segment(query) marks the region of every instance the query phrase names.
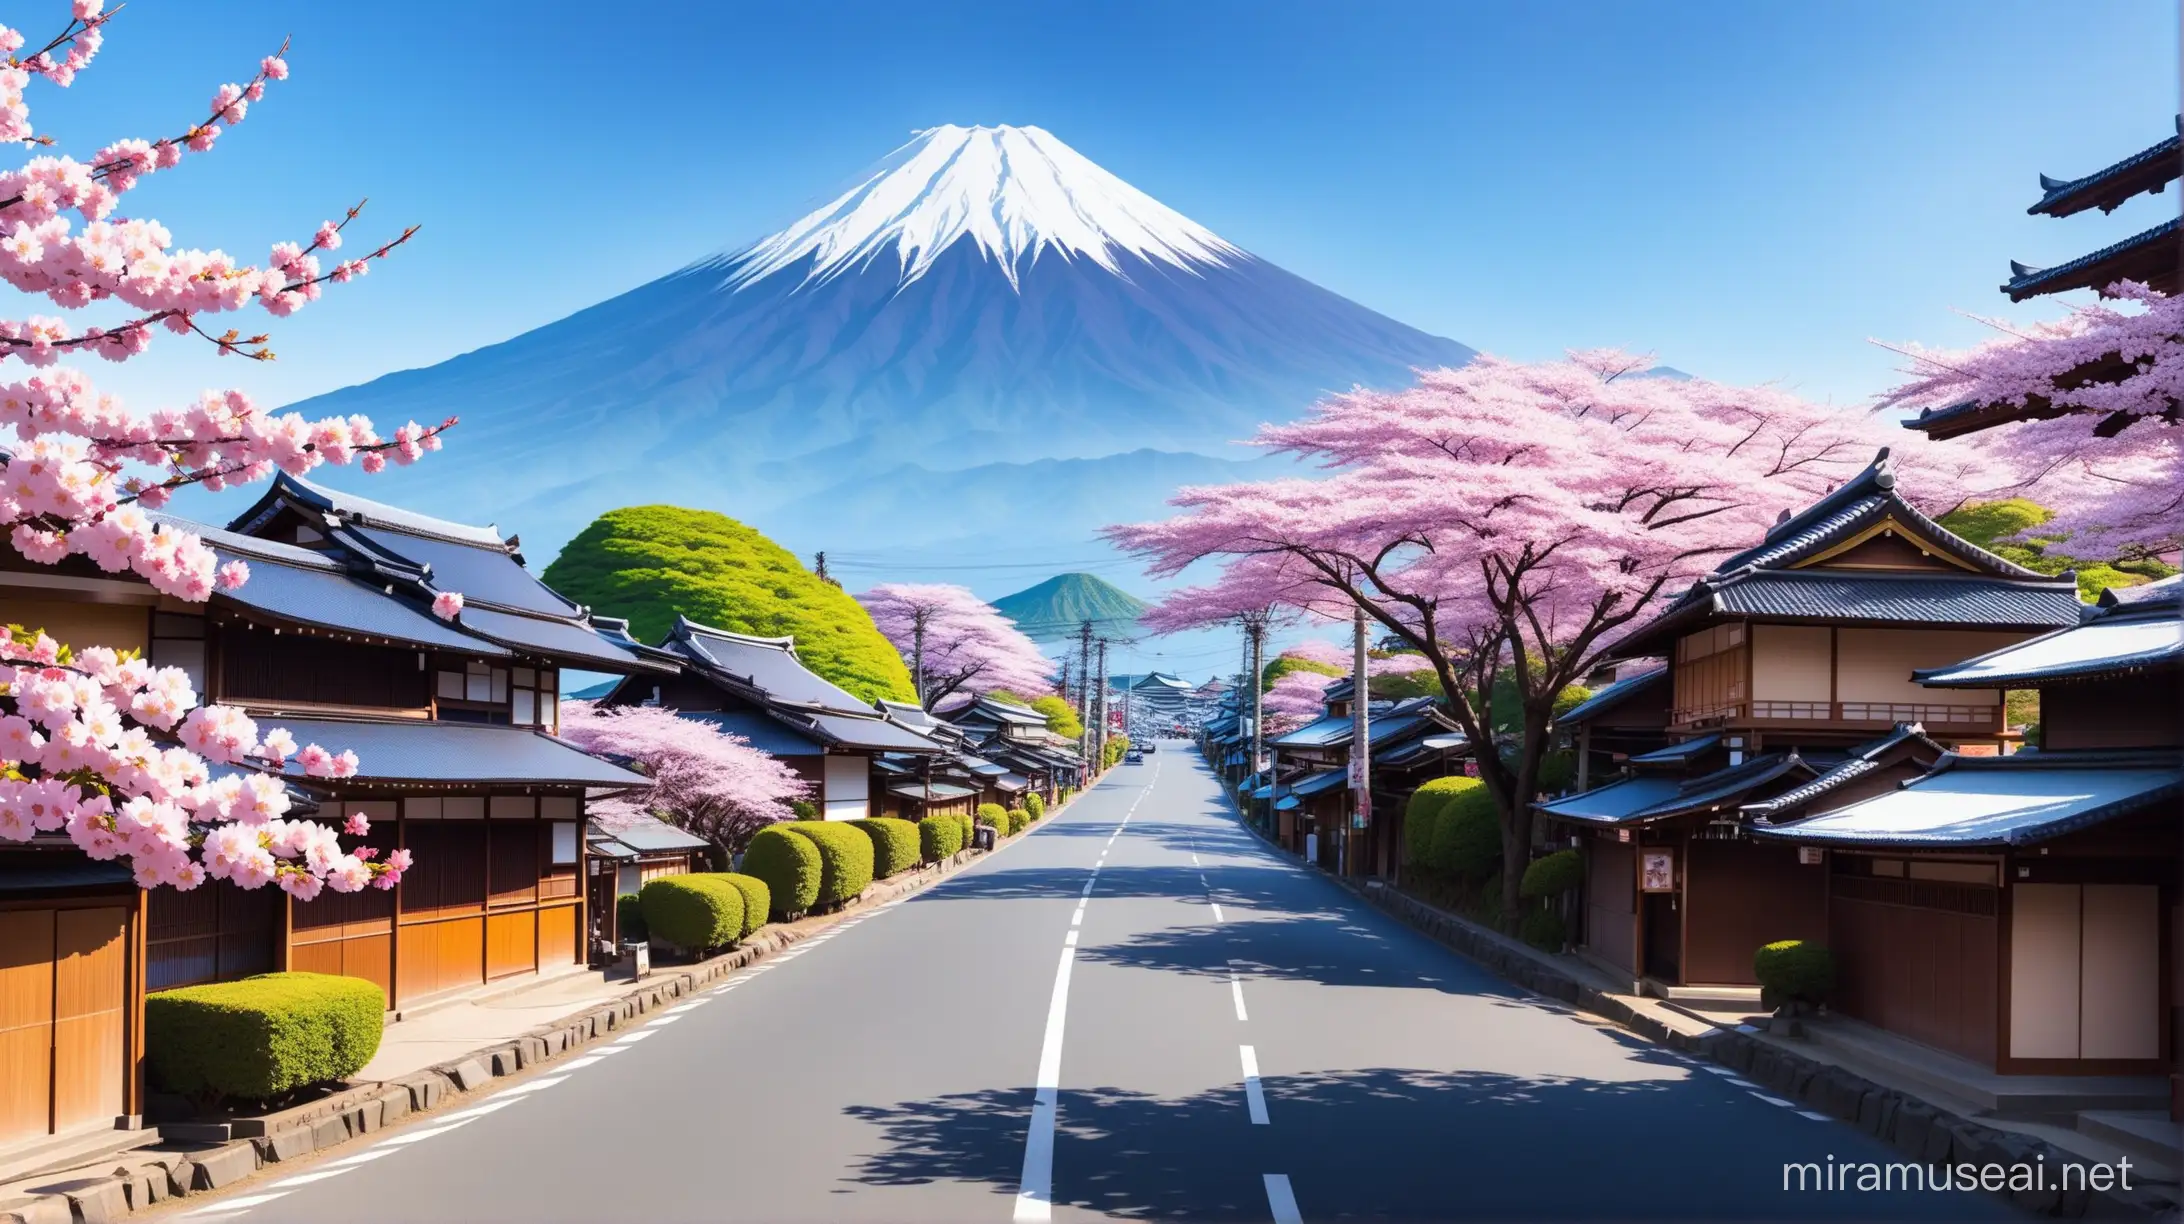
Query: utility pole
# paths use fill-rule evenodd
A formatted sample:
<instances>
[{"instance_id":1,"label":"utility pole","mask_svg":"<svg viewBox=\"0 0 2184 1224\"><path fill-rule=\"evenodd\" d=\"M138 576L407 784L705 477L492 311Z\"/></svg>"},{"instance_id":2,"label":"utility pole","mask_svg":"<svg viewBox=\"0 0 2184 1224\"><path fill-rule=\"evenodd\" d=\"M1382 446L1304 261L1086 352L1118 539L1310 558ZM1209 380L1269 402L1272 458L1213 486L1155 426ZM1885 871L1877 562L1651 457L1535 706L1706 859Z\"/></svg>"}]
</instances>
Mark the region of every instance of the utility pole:
<instances>
[{"instance_id":1,"label":"utility pole","mask_svg":"<svg viewBox=\"0 0 2184 1224\"><path fill-rule=\"evenodd\" d=\"M1071 661L1065 657L1061 662L1060 688L1063 699L1067 702L1071 689Z\"/></svg>"},{"instance_id":2,"label":"utility pole","mask_svg":"<svg viewBox=\"0 0 2184 1224\"><path fill-rule=\"evenodd\" d=\"M1094 763L1089 748L1091 717L1090 710L1090 690L1091 648L1093 625L1091 619L1084 619L1080 626L1079 684L1077 707L1082 731L1080 735L1080 758L1085 762L1088 774Z\"/></svg>"},{"instance_id":3,"label":"utility pole","mask_svg":"<svg viewBox=\"0 0 2184 1224\"><path fill-rule=\"evenodd\" d=\"M831 577L828 571L825 551L820 551L815 554L814 576L822 581L839 587L840 583Z\"/></svg>"},{"instance_id":4,"label":"utility pole","mask_svg":"<svg viewBox=\"0 0 2184 1224\"><path fill-rule=\"evenodd\" d=\"M1247 776L1255 780L1262 767L1263 739L1263 693L1260 679L1263 669L1263 647L1269 612L1263 609L1245 614L1243 618L1249 644L1246 682L1249 686L1251 705L1251 728L1250 755L1247 764ZM1256 814L1255 800L1251 810Z\"/></svg>"},{"instance_id":5,"label":"utility pole","mask_svg":"<svg viewBox=\"0 0 2184 1224\"><path fill-rule=\"evenodd\" d=\"M1108 738L1107 715L1108 704L1107 639L1101 637L1097 644L1097 671L1098 675L1097 704L1098 729L1095 739L1096 758L1104 767L1105 761L1104 749Z\"/></svg>"},{"instance_id":6,"label":"utility pole","mask_svg":"<svg viewBox=\"0 0 2184 1224\"><path fill-rule=\"evenodd\" d=\"M1370 740L1367 625L1365 614L1361 608L1354 615L1353 688L1352 716L1353 726L1350 781L1354 794L1353 828L1344 838L1340 848L1345 859L1347 849L1369 825L1371 808L1370 785ZM1347 875L1347 862L1337 867Z\"/></svg>"},{"instance_id":7,"label":"utility pole","mask_svg":"<svg viewBox=\"0 0 2184 1224\"><path fill-rule=\"evenodd\" d=\"M926 704L925 677L923 666L924 641L928 621L932 611L931 605L917 604L912 607L913 631L913 650L912 665L914 688L920 707L924 708ZM823 552L820 556L823 563Z\"/></svg>"}]
</instances>

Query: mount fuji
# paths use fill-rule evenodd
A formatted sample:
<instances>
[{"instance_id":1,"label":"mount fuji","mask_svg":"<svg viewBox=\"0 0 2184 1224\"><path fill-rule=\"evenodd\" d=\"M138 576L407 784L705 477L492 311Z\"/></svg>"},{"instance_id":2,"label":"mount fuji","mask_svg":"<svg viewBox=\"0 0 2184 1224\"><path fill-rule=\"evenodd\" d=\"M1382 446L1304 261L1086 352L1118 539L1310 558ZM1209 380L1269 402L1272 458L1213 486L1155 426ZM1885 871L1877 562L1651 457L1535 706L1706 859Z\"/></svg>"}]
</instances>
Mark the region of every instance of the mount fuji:
<instances>
[{"instance_id":1,"label":"mount fuji","mask_svg":"<svg viewBox=\"0 0 2184 1224\"><path fill-rule=\"evenodd\" d=\"M520 528L540 559L603 510L638 502L675 502L738 516L799 549L1049 552L1061 545L1082 554L1099 525L1153 514L1177 484L1242 478L1288 466L1233 447L1263 421L1292 419L1327 392L1409 383L1414 368L1462 364L1474 350L1396 322L1256 257L1114 176L1039 127L941 127L919 132L849 191L777 233L496 345L296 404L310 415L361 413L383 420L463 418L444 453L376 488L422 510Z\"/></svg>"}]
</instances>

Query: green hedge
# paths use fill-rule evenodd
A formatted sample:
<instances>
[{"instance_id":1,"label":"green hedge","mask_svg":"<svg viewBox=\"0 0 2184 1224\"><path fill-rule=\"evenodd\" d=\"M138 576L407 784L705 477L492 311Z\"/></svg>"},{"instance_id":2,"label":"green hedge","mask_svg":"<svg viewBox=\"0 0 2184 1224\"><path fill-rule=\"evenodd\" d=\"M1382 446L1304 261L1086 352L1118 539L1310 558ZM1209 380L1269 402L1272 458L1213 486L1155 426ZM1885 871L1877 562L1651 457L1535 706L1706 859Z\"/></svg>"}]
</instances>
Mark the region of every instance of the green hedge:
<instances>
[{"instance_id":1,"label":"green hedge","mask_svg":"<svg viewBox=\"0 0 2184 1224\"><path fill-rule=\"evenodd\" d=\"M778 920L801 914L817 903L823 876L823 862L817 845L791 831L804 826L804 822L782 822L762 828L752 836L740 864L743 872L763 882L769 891L771 916Z\"/></svg>"},{"instance_id":2,"label":"green hedge","mask_svg":"<svg viewBox=\"0 0 2184 1224\"><path fill-rule=\"evenodd\" d=\"M970 847L974 845L976 823L971 815L966 813L954 813L951 818L957 822L961 837L960 844L964 847Z\"/></svg>"},{"instance_id":3,"label":"green hedge","mask_svg":"<svg viewBox=\"0 0 2184 1224\"><path fill-rule=\"evenodd\" d=\"M1450 796L1472 779L1459 777L1432 779L1422 785L1410 796L1405 809L1404 845L1406 863L1415 866L1432 866L1431 848L1439 816Z\"/></svg>"},{"instance_id":4,"label":"green hedge","mask_svg":"<svg viewBox=\"0 0 2184 1224\"><path fill-rule=\"evenodd\" d=\"M1520 896L1529 899L1551 899L1575 889L1582 883L1584 869L1576 849L1564 849L1539 858L1528 865L1520 884Z\"/></svg>"},{"instance_id":5,"label":"green hedge","mask_svg":"<svg viewBox=\"0 0 2184 1224\"><path fill-rule=\"evenodd\" d=\"M1449 786L1435 821L1429 864L1436 869L1467 881L1481 881L1494 873L1502 852L1498 819L1492 797L1481 780L1466 777L1436 780L1459 785Z\"/></svg>"},{"instance_id":6,"label":"green hedge","mask_svg":"<svg viewBox=\"0 0 2184 1224\"><path fill-rule=\"evenodd\" d=\"M1561 953L1567 940L1566 924L1558 911L1545 908L1536 908L1528 911L1523 917L1520 933L1524 941L1538 949L1552 953Z\"/></svg>"},{"instance_id":7,"label":"green hedge","mask_svg":"<svg viewBox=\"0 0 2184 1224\"><path fill-rule=\"evenodd\" d=\"M152 1079L165 1090L199 1100L273 1101L305 1087L343 1081L367 1064L380 1047L386 1001L379 987L361 978L289 971L152 993L145 1001L146 1050Z\"/></svg>"},{"instance_id":8,"label":"green hedge","mask_svg":"<svg viewBox=\"0 0 2184 1224\"><path fill-rule=\"evenodd\" d=\"M1001 805L993 803L982 803L976 808L975 823L993 825L997 830L997 835L1006 835L1009 823L1005 809Z\"/></svg>"},{"instance_id":9,"label":"green hedge","mask_svg":"<svg viewBox=\"0 0 2184 1224\"><path fill-rule=\"evenodd\" d=\"M1033 821L1044 817L1046 811L1044 801L1041 795L1035 791L1028 791L1024 799L1024 806Z\"/></svg>"},{"instance_id":10,"label":"green hedge","mask_svg":"<svg viewBox=\"0 0 2184 1224\"><path fill-rule=\"evenodd\" d=\"M749 874L723 872L713 874L737 889L743 895L744 915L739 939L746 939L766 924L771 908L771 889L765 881Z\"/></svg>"},{"instance_id":11,"label":"green hedge","mask_svg":"<svg viewBox=\"0 0 2184 1224\"><path fill-rule=\"evenodd\" d=\"M1825 946L1803 941L1790 940L1769 943L1755 952L1754 969L1762 989L1762 1003L1769 1007L1778 1007L1785 1003L1794 1002L1815 1005L1825 1002L1833 987L1835 974L1831 955Z\"/></svg>"},{"instance_id":12,"label":"green hedge","mask_svg":"<svg viewBox=\"0 0 2184 1224\"><path fill-rule=\"evenodd\" d=\"M866 834L872 843L874 857L872 871L874 878L884 879L916 866L921 861L921 839L918 826L907 820L889 817L878 817L848 822Z\"/></svg>"},{"instance_id":13,"label":"green hedge","mask_svg":"<svg viewBox=\"0 0 2184 1224\"><path fill-rule=\"evenodd\" d=\"M822 874L817 901L819 905L837 905L859 896L872 881L874 862L873 841L861 830L850 826L847 822L818 821L814 822L796 822L790 826L794 833L809 840L820 851Z\"/></svg>"},{"instance_id":14,"label":"green hedge","mask_svg":"<svg viewBox=\"0 0 2184 1224\"><path fill-rule=\"evenodd\" d=\"M1011 835L1023 832L1029 825L1031 819L1027 810L1023 808L1008 808L1005 813L1008 823L1008 830Z\"/></svg>"},{"instance_id":15,"label":"green hedge","mask_svg":"<svg viewBox=\"0 0 2184 1224\"><path fill-rule=\"evenodd\" d=\"M743 937L745 894L719 874L695 873L663 877L646 883L639 894L646 925L653 938L693 953L730 945Z\"/></svg>"},{"instance_id":16,"label":"green hedge","mask_svg":"<svg viewBox=\"0 0 2184 1224\"><path fill-rule=\"evenodd\" d=\"M940 862L958 853L964 847L963 824L960 817L952 815L934 815L923 818L916 826L922 859L927 862Z\"/></svg>"},{"instance_id":17,"label":"green hedge","mask_svg":"<svg viewBox=\"0 0 2184 1224\"><path fill-rule=\"evenodd\" d=\"M616 897L616 909L617 927L621 940L625 942L640 942L648 938L647 928L644 921L640 899L637 894L623 894Z\"/></svg>"}]
</instances>

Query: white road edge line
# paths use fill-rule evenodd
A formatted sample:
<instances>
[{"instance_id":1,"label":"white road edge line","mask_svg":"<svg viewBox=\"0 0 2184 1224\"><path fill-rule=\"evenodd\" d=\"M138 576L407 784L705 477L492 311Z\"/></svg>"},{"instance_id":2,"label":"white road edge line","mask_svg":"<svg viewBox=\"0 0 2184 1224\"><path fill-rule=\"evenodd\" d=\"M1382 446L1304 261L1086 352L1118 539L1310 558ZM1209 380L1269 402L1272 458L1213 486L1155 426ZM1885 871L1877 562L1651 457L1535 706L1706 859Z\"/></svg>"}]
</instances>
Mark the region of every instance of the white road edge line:
<instances>
[{"instance_id":1,"label":"white road edge line","mask_svg":"<svg viewBox=\"0 0 2184 1224\"><path fill-rule=\"evenodd\" d=\"M1061 952L1052 993L1035 1088L1036 1093L1013 1218L1019 1224L1042 1224L1052 1216L1053 1163L1058 1095L1059 1065L1062 1051L1069 982L1076 949L1066 946Z\"/></svg>"},{"instance_id":2,"label":"white road edge line","mask_svg":"<svg viewBox=\"0 0 2184 1224\"><path fill-rule=\"evenodd\" d=\"M1075 948L1078 944L1079 930L1074 927L1066 933L1065 944L1066 947Z\"/></svg>"},{"instance_id":3,"label":"white road edge line","mask_svg":"<svg viewBox=\"0 0 2184 1224\"><path fill-rule=\"evenodd\" d=\"M270 1184L269 1188L278 1189L286 1189L311 1184L338 1176L354 1170L356 1166L329 1168L284 1179Z\"/></svg>"},{"instance_id":4,"label":"white road edge line","mask_svg":"<svg viewBox=\"0 0 2184 1224\"><path fill-rule=\"evenodd\" d=\"M353 1167L393 1154L394 1148L375 1148L329 1163L329 1167Z\"/></svg>"},{"instance_id":5,"label":"white road edge line","mask_svg":"<svg viewBox=\"0 0 2184 1224\"><path fill-rule=\"evenodd\" d=\"M284 1197L286 1192L282 1192L248 1195L186 1213L187 1216L202 1216L216 1212L225 1213L236 1212Z\"/></svg>"},{"instance_id":6,"label":"white road edge line","mask_svg":"<svg viewBox=\"0 0 2184 1224\"><path fill-rule=\"evenodd\" d=\"M1786 1108L1792 1108L1792 1102L1754 1092L1751 1095L1760 1100L1774 1106Z\"/></svg>"},{"instance_id":7,"label":"white road edge line","mask_svg":"<svg viewBox=\"0 0 2184 1224\"><path fill-rule=\"evenodd\" d=\"M1800 1116L1812 1120L1826 1122L1833 1121L1833 1116L1814 1111L1806 1111L1802 1110L1798 1112Z\"/></svg>"},{"instance_id":8,"label":"white road edge line","mask_svg":"<svg viewBox=\"0 0 2184 1224\"><path fill-rule=\"evenodd\" d=\"M1263 1179L1272 1217L1277 1224L1302 1224L1302 1216L1297 1204L1289 1178L1284 1174L1266 1174Z\"/></svg>"},{"instance_id":9,"label":"white road edge line","mask_svg":"<svg viewBox=\"0 0 2184 1224\"><path fill-rule=\"evenodd\" d=\"M1250 1121L1255 1125L1270 1125L1261 1080L1253 1046L1246 1045L1239 1047Z\"/></svg>"}]
</instances>

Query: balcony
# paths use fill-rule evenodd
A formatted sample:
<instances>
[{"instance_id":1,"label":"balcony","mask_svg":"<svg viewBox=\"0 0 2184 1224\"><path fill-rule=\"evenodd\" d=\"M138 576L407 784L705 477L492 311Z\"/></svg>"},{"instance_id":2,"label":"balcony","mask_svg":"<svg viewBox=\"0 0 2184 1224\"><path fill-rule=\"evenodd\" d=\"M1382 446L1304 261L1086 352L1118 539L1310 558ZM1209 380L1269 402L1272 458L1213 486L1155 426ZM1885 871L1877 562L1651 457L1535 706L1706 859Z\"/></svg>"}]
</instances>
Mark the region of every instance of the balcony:
<instances>
[{"instance_id":1,"label":"balcony","mask_svg":"<svg viewBox=\"0 0 2184 1224\"><path fill-rule=\"evenodd\" d=\"M1686 730L1729 727L1756 728L1842 727L1848 729L1885 729L1899 723L1921 723L1931 732L1962 734L2000 733L2003 729L2003 708L1999 703L1982 705L1864 701L1798 701L1762 700L1734 702L1700 707L1680 707L1672 712L1671 723L1675 729Z\"/></svg>"}]
</instances>

